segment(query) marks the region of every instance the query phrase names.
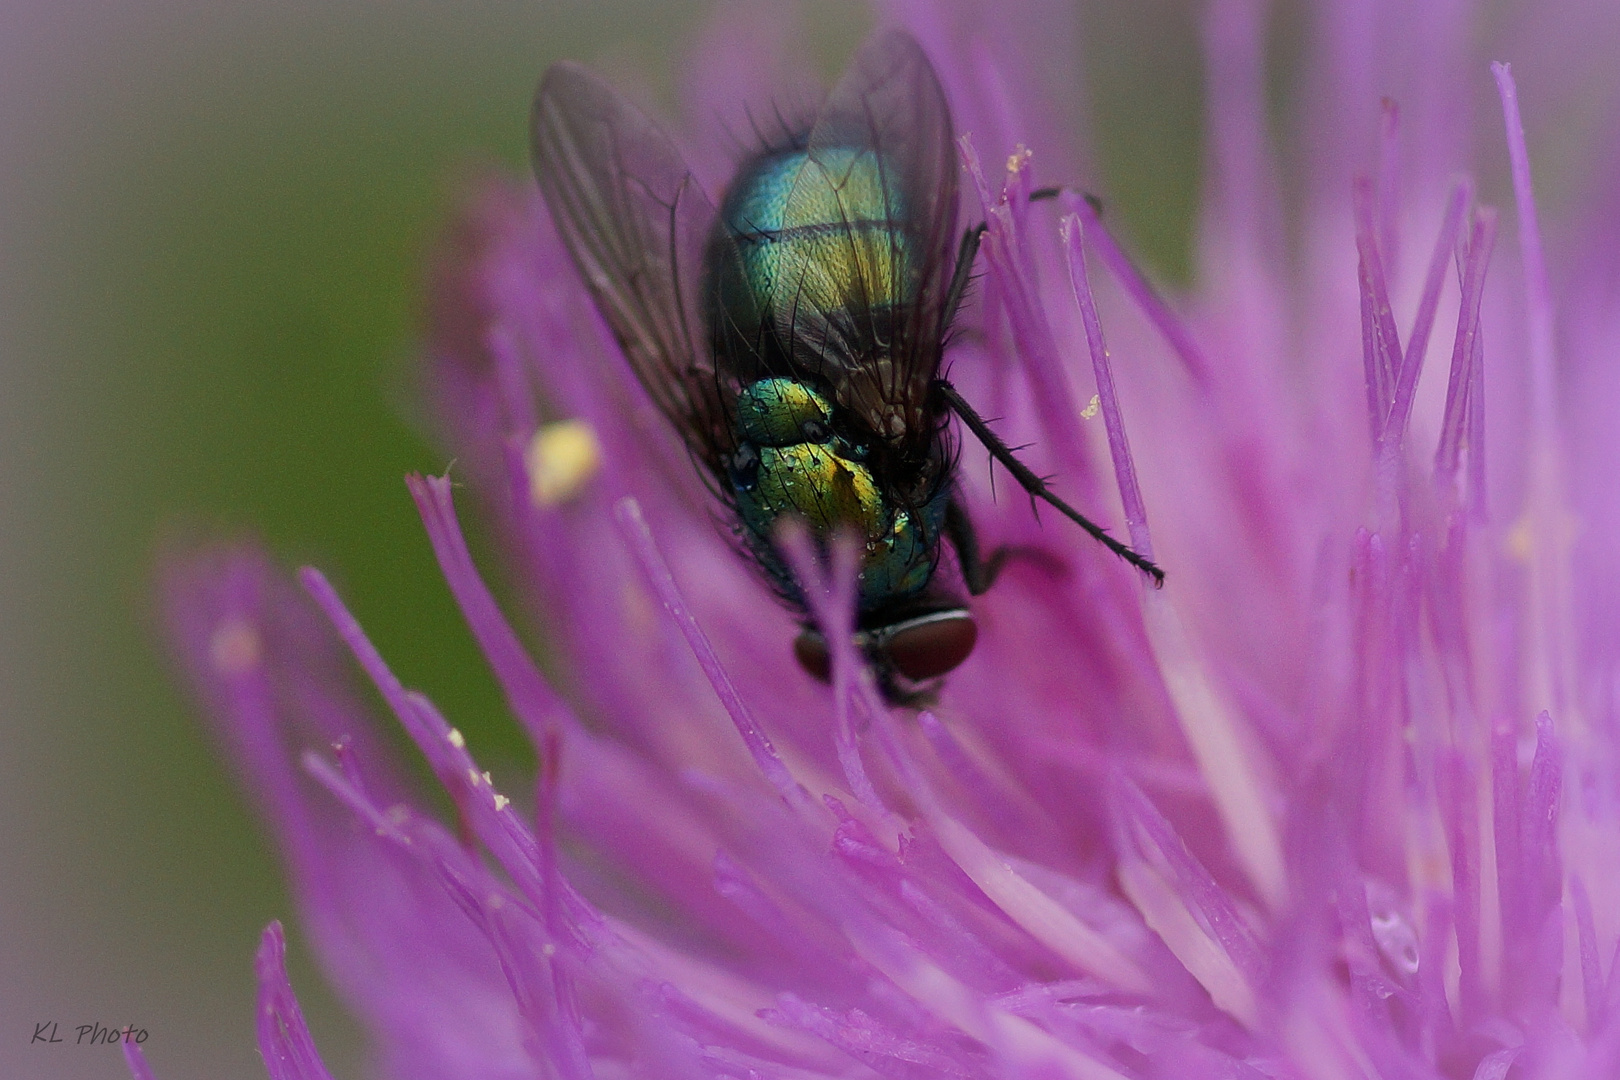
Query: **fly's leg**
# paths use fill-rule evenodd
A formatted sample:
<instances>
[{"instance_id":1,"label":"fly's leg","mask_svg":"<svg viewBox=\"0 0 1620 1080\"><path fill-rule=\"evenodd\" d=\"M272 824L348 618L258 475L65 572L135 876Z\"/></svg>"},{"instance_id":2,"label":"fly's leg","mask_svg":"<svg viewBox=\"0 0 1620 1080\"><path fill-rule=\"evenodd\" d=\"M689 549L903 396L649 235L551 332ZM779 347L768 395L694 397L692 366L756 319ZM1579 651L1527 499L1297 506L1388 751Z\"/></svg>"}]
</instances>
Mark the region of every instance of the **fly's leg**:
<instances>
[{"instance_id":1,"label":"fly's leg","mask_svg":"<svg viewBox=\"0 0 1620 1080\"><path fill-rule=\"evenodd\" d=\"M1046 502L1124 560L1151 577L1156 586L1162 586L1165 574L1157 565L1113 537L1050 491L1044 480L1023 464L951 384L943 379L934 381L934 389L974 435L1032 498ZM975 543L974 563L978 563ZM973 583L970 579L968 588L973 589ZM964 559L964 574L968 560Z\"/></svg>"},{"instance_id":2,"label":"fly's leg","mask_svg":"<svg viewBox=\"0 0 1620 1080\"><path fill-rule=\"evenodd\" d=\"M942 333L953 321L972 277L972 268L984 234L989 226L981 222L966 229L960 243L952 277L942 309ZM1029 196L1030 202L1054 199L1066 189L1056 187L1036 189ZM1097 213L1101 215L1101 202L1093 194L1082 195Z\"/></svg>"},{"instance_id":3,"label":"fly's leg","mask_svg":"<svg viewBox=\"0 0 1620 1080\"><path fill-rule=\"evenodd\" d=\"M948 381L937 378L933 389L1032 498L1047 502L1122 559L1152 577L1157 588L1163 584L1164 572L1153 562L1109 535L1106 531L1050 492L1044 480L1023 464ZM957 550L966 583L972 595L979 595L989 588L1010 551L1001 548L981 560L975 535L964 511L953 496L947 508L946 531ZM965 230L943 309L943 329L953 320L972 276L972 267L988 225L982 222ZM1031 202L1057 197L1064 189L1055 187L1038 189L1029 196ZM1095 196L1084 194L1087 203L1100 215L1101 203Z\"/></svg>"},{"instance_id":4,"label":"fly's leg","mask_svg":"<svg viewBox=\"0 0 1620 1080\"><path fill-rule=\"evenodd\" d=\"M1077 195L1085 201L1098 218L1102 217L1104 209L1102 200L1094 194L1067 187L1047 187L1033 190L1028 198L1030 202L1054 199L1066 191Z\"/></svg>"},{"instance_id":5,"label":"fly's leg","mask_svg":"<svg viewBox=\"0 0 1620 1080\"><path fill-rule=\"evenodd\" d=\"M971 596L982 595L994 584L1006 562L1014 556L1038 563L1054 575L1063 576L1066 568L1060 559L1037 547L1008 545L995 547L986 557L981 553L976 532L965 507L954 494L947 504L944 526L944 533L957 553L959 566Z\"/></svg>"},{"instance_id":6,"label":"fly's leg","mask_svg":"<svg viewBox=\"0 0 1620 1080\"><path fill-rule=\"evenodd\" d=\"M984 233L988 227L986 223L980 222L965 231L960 243L953 274L942 310L941 336L953 321L972 277L972 269Z\"/></svg>"},{"instance_id":7,"label":"fly's leg","mask_svg":"<svg viewBox=\"0 0 1620 1080\"><path fill-rule=\"evenodd\" d=\"M965 583L971 595L978 596L987 591L994 582L1010 551L1004 547L993 550L987 559L981 557L977 536L970 519L957 496L953 493L947 504L944 523L944 530L956 552Z\"/></svg>"}]
</instances>

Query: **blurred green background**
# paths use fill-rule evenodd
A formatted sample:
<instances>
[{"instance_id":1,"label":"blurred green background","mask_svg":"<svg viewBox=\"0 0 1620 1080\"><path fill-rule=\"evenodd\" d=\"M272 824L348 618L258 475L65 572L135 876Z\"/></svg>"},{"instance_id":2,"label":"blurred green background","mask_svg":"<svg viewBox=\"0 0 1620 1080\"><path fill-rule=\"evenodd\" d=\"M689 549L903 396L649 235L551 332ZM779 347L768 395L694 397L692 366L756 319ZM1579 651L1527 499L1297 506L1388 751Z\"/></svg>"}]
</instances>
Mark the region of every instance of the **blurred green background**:
<instances>
[{"instance_id":1,"label":"blurred green background","mask_svg":"<svg viewBox=\"0 0 1620 1080\"><path fill-rule=\"evenodd\" d=\"M153 558L164 537L203 530L260 536L289 561L314 561L329 570L401 677L431 693L489 762L521 762L524 751L440 580L400 477L409 470L442 470L447 463L412 427L407 390L424 260L463 179L492 164L525 170L527 103L540 70L562 56L637 66L667 99L678 46L695 32L706 5L622 0L573 5L497 0L334 2L154 0L13 0L0 15L0 696L0 1077L94 1080L127 1076L114 1049L28 1045L35 1022L136 1024L152 1032L146 1047L162 1079L263 1077L253 1040L251 955L264 923L292 913L274 858L171 679L149 613ZM1084 7L1084 47L1109 211L1162 274L1185 275L1199 124L1196 32L1184 0L1113 0ZM336 1076L361 1076L361 1043L301 949L294 924L294 981ZM861 34L862 7L844 0L810 8L829 72Z\"/></svg>"}]
</instances>

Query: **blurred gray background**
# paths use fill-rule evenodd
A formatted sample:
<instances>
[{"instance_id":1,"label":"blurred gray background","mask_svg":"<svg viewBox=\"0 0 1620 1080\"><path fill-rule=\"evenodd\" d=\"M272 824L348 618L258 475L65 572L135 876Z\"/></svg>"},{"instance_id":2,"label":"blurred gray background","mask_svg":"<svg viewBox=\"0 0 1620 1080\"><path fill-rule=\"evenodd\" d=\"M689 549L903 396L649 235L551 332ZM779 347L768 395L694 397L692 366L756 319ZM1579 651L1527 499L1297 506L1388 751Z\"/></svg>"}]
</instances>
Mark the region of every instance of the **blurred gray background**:
<instances>
[{"instance_id":1,"label":"blurred gray background","mask_svg":"<svg viewBox=\"0 0 1620 1080\"><path fill-rule=\"evenodd\" d=\"M546 63L565 56L640 68L668 101L673 67L708 5L621 0L545 5L529 0L8 0L0 6L0 1078L97 1080L127 1076L116 1048L72 1046L76 1025L136 1023L161 1080L263 1078L254 1042L251 956L265 922L292 914L274 857L171 678L150 615L152 561L164 538L212 529L263 537L286 560L315 561L331 572L399 674L436 697L486 761L520 767L526 754L441 583L400 477L446 466L409 423L407 388L424 259L463 180L490 166L526 170L525 116L532 89ZM1109 212L1163 276L1185 275L1199 126L1196 32L1185 0L1110 0L1086 5L1080 21ZM295 982L326 1060L340 1078L361 1076L361 1037L323 986L292 925ZM823 67L834 72L870 16L843 0L811 6ZM35 1023L57 1021L68 1044L29 1045Z\"/></svg>"}]
</instances>

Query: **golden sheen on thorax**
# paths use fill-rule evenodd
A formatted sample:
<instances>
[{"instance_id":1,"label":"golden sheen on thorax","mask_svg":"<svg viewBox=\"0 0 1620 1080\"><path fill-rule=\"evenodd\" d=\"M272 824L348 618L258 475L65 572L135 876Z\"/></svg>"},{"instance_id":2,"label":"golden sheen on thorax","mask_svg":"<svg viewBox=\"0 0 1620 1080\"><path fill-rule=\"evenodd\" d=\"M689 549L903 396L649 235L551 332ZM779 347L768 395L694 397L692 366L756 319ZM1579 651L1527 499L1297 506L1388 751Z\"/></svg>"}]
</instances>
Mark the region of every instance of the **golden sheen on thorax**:
<instances>
[{"instance_id":1,"label":"golden sheen on thorax","mask_svg":"<svg viewBox=\"0 0 1620 1080\"><path fill-rule=\"evenodd\" d=\"M750 384L739 393L735 422L740 444L729 475L740 518L747 525L767 534L785 514L799 517L821 536L846 528L863 540L862 592L880 599L915 591L925 585L933 565L931 546L916 532L911 513L887 502L860 448L832 431L833 408L820 392L803 382L786 378L766 378Z\"/></svg>"}]
</instances>

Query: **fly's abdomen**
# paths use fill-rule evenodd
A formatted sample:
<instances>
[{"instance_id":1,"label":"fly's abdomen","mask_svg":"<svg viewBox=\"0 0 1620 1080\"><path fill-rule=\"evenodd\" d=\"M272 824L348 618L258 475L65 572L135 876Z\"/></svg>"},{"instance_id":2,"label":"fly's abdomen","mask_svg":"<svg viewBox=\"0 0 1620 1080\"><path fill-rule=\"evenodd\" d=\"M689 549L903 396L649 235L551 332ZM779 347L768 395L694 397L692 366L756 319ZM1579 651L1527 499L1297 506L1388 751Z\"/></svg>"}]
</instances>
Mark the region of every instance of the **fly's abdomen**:
<instances>
[{"instance_id":1,"label":"fly's abdomen","mask_svg":"<svg viewBox=\"0 0 1620 1080\"><path fill-rule=\"evenodd\" d=\"M860 574L860 606L864 611L915 594L926 586L934 571L944 507L943 497L932 500L919 515L888 502L864 459L864 451L832 433L832 408L824 396L808 384L789 378L770 378L750 383L738 397L736 417L737 447L728 474L738 512L750 542L768 571L792 594L798 592L770 541L781 517L791 514L803 520L822 539L841 528L854 532L865 544Z\"/></svg>"},{"instance_id":2,"label":"fly's abdomen","mask_svg":"<svg viewBox=\"0 0 1620 1080\"><path fill-rule=\"evenodd\" d=\"M744 280L720 284L721 303L730 330L757 343L760 329L791 339L779 341L789 352L825 341L829 326L884 320L888 313L914 300L916 276L902 195L876 151L851 147L789 152L767 156L739 176L727 198L719 224L738 246L734 269Z\"/></svg>"}]
</instances>

